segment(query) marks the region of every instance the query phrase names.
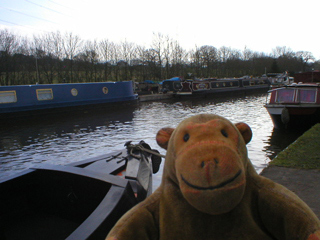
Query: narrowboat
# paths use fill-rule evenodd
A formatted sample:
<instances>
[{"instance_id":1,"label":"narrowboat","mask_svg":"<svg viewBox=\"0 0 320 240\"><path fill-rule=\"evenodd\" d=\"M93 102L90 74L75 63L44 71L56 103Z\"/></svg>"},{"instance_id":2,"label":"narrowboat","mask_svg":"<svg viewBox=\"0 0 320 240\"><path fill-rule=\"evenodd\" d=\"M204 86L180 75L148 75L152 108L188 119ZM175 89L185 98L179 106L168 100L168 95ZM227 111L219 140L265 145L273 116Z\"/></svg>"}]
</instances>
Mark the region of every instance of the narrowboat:
<instances>
[{"instance_id":1,"label":"narrowboat","mask_svg":"<svg viewBox=\"0 0 320 240\"><path fill-rule=\"evenodd\" d=\"M149 145L142 141L138 144L125 143L126 149L67 165L40 165L17 174L0 180L0 239L50 239L54 240L65 239L72 240L93 239L97 240L105 238L110 230L121 216L128 210L151 194L152 190L152 174L158 171L161 160L161 156L157 150L151 149Z\"/></svg>"},{"instance_id":2,"label":"narrowboat","mask_svg":"<svg viewBox=\"0 0 320 240\"><path fill-rule=\"evenodd\" d=\"M273 122L275 128L288 128L297 129L308 128L317 123L320 122L320 83L293 83L287 86L278 88L271 89L268 95L267 102L265 106Z\"/></svg>"},{"instance_id":3,"label":"narrowboat","mask_svg":"<svg viewBox=\"0 0 320 240\"><path fill-rule=\"evenodd\" d=\"M282 87L290 84L294 82L294 77L290 77L288 71L281 73L267 73L262 76L264 77L268 77L271 83L271 88Z\"/></svg>"},{"instance_id":4,"label":"narrowboat","mask_svg":"<svg viewBox=\"0 0 320 240\"><path fill-rule=\"evenodd\" d=\"M138 99L138 95L134 93L133 85L132 81L126 81L122 82L83 83L61 84L47 84L27 85L5 86L0 86L0 118L9 118L19 116L26 116L34 114L45 113L57 111L68 111L78 109L93 108L102 106L105 104L114 105L118 103L125 103L135 101Z\"/></svg>"},{"instance_id":5,"label":"narrowboat","mask_svg":"<svg viewBox=\"0 0 320 240\"><path fill-rule=\"evenodd\" d=\"M239 92L252 92L260 90L265 91L269 90L270 86L270 82L268 78L253 78L246 76L241 78L219 79L206 79L202 80L198 79L194 80L179 80L176 78L163 81L162 86L163 89L174 92L176 97L189 96L203 96L210 95L214 96L219 94L223 94Z\"/></svg>"}]
</instances>

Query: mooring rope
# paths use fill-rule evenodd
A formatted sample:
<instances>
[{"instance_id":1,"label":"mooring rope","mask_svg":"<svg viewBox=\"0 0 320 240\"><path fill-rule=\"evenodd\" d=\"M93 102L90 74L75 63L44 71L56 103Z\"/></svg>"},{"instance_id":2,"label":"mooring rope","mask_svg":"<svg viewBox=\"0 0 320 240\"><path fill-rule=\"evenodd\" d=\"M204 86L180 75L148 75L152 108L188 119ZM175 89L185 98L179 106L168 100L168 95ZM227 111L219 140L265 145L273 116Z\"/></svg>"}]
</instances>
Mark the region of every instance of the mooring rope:
<instances>
[{"instance_id":1,"label":"mooring rope","mask_svg":"<svg viewBox=\"0 0 320 240\"><path fill-rule=\"evenodd\" d=\"M165 155L163 155L159 153L154 150L151 150L144 147L140 144L132 144L128 143L130 144L126 145L129 150L130 148L130 150L129 154L139 159L140 159L140 156L138 156L132 152L135 150L139 150L147 152L153 155L165 158Z\"/></svg>"}]
</instances>

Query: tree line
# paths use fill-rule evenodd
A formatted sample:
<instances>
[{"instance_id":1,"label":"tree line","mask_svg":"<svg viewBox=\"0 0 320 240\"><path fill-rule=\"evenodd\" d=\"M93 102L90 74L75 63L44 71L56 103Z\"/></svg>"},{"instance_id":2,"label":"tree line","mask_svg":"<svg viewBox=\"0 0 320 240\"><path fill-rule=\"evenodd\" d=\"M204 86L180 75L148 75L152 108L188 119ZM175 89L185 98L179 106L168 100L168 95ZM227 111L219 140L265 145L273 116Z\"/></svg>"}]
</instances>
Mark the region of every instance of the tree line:
<instances>
[{"instance_id":1,"label":"tree line","mask_svg":"<svg viewBox=\"0 0 320 240\"><path fill-rule=\"evenodd\" d=\"M284 46L274 48L270 54L253 51L247 48L240 50L223 46L219 48L210 45L196 46L190 50L186 50L175 40L160 33L154 34L152 42L149 47L138 45L127 40L117 43L107 40L90 40L86 41L71 32L63 33L59 32L52 32L30 38L18 35L3 28L0 32L0 85L14 85L29 84L91 82L133 80L140 82L147 80L159 81L176 76L180 76L185 78L232 77L240 77L245 75L260 76L266 72L280 72L289 71L291 75L297 72L309 71L315 68L319 68L320 62L316 60L310 52L304 51L295 52Z\"/></svg>"}]
</instances>

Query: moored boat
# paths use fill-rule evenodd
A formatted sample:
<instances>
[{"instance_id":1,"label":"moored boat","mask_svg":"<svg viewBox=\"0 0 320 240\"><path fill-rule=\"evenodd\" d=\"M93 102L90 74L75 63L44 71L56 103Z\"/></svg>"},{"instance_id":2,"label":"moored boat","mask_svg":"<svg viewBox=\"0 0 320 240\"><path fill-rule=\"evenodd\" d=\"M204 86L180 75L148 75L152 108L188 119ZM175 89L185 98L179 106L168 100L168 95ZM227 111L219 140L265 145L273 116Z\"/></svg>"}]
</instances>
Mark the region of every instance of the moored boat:
<instances>
[{"instance_id":1,"label":"moored boat","mask_svg":"<svg viewBox=\"0 0 320 240\"><path fill-rule=\"evenodd\" d=\"M201 79L191 80L184 80L175 78L163 81L162 86L166 91L170 91L174 92L177 97L190 96L214 96L219 94L223 94L239 92L252 92L261 90L265 91L269 90L270 86L270 82L268 78L253 78L246 76L241 78L217 79L207 79L199 80Z\"/></svg>"},{"instance_id":2,"label":"moored boat","mask_svg":"<svg viewBox=\"0 0 320 240\"><path fill-rule=\"evenodd\" d=\"M0 118L9 118L19 116L29 116L33 114L45 113L59 111L68 111L76 109L82 109L99 107L105 104L114 105L120 103L125 103L135 101L138 99L138 95L134 93L132 81L126 81L124 82L113 82L91 83L54 84L23 85L11 86L0 86Z\"/></svg>"},{"instance_id":3,"label":"moored boat","mask_svg":"<svg viewBox=\"0 0 320 240\"><path fill-rule=\"evenodd\" d=\"M294 77L290 77L288 71L281 73L267 73L262 76L267 77L268 77L271 83L271 88L282 87L288 85L289 85L294 82Z\"/></svg>"},{"instance_id":4,"label":"moored boat","mask_svg":"<svg viewBox=\"0 0 320 240\"><path fill-rule=\"evenodd\" d=\"M42 165L24 171L15 175L0 180L0 239L7 239L78 239L104 239L117 220L128 210L151 194L152 190L152 174L158 171L161 160L158 150L152 150L149 145L142 141L138 144L126 143L126 148L120 151L85 160L64 166L52 165Z\"/></svg>"},{"instance_id":5,"label":"moored boat","mask_svg":"<svg viewBox=\"0 0 320 240\"><path fill-rule=\"evenodd\" d=\"M294 83L285 87L277 88L273 89L269 91L268 101L265 106L269 113L272 119L275 128L308 128L317 123L320 122L320 83Z\"/></svg>"}]
</instances>

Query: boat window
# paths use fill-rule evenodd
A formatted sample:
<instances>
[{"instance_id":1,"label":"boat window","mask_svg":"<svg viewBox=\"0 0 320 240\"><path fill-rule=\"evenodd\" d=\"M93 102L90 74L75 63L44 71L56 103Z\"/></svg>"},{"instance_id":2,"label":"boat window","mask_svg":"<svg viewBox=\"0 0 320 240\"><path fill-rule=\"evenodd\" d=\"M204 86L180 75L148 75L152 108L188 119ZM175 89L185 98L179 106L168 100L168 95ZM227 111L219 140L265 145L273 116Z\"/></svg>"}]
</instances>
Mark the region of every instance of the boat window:
<instances>
[{"instance_id":1,"label":"boat window","mask_svg":"<svg viewBox=\"0 0 320 240\"><path fill-rule=\"evenodd\" d=\"M17 102L16 91L0 91L0 104L8 103L12 103Z\"/></svg>"},{"instance_id":2,"label":"boat window","mask_svg":"<svg viewBox=\"0 0 320 240\"><path fill-rule=\"evenodd\" d=\"M52 89L38 89L36 90L37 94L37 98L39 101L48 100L52 100L53 98L53 94Z\"/></svg>"},{"instance_id":3,"label":"boat window","mask_svg":"<svg viewBox=\"0 0 320 240\"><path fill-rule=\"evenodd\" d=\"M103 87L102 90L104 94L108 94L109 91L107 87Z\"/></svg>"},{"instance_id":4,"label":"boat window","mask_svg":"<svg viewBox=\"0 0 320 240\"><path fill-rule=\"evenodd\" d=\"M281 103L293 103L294 101L294 94L295 90L293 89L280 89L278 90L277 91L276 102Z\"/></svg>"},{"instance_id":5,"label":"boat window","mask_svg":"<svg viewBox=\"0 0 320 240\"><path fill-rule=\"evenodd\" d=\"M73 96L77 96L78 94L78 90L74 88L72 90L71 88L71 93Z\"/></svg>"},{"instance_id":6,"label":"boat window","mask_svg":"<svg viewBox=\"0 0 320 240\"><path fill-rule=\"evenodd\" d=\"M299 92L299 98L300 102L305 103L315 103L316 101L316 91L311 89L300 89Z\"/></svg>"}]
</instances>

